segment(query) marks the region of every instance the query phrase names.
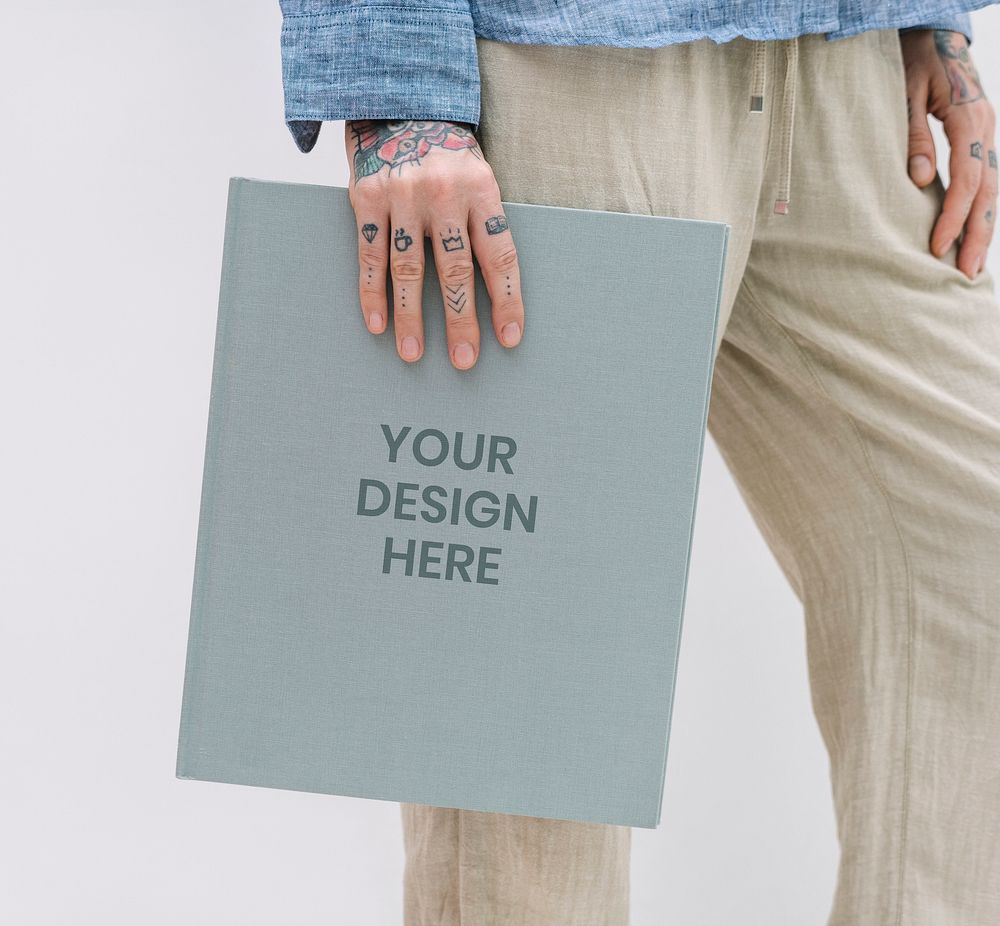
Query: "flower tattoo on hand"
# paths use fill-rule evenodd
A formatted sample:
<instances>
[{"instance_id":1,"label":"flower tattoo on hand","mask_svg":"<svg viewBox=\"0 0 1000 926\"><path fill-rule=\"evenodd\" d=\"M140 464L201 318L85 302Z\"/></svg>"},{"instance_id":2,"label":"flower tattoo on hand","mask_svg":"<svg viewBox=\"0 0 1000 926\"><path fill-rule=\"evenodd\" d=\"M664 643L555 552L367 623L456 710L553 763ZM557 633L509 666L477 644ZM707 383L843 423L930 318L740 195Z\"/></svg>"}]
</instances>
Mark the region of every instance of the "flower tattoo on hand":
<instances>
[{"instance_id":1,"label":"flower tattoo on hand","mask_svg":"<svg viewBox=\"0 0 1000 926\"><path fill-rule=\"evenodd\" d=\"M419 165L421 160L435 148L446 150L467 150L478 158L481 154L476 137L470 129L458 123L439 121L420 121L416 120L390 121L361 120L350 123L355 143L354 156L355 182L378 172L384 167L401 170L405 164Z\"/></svg>"}]
</instances>

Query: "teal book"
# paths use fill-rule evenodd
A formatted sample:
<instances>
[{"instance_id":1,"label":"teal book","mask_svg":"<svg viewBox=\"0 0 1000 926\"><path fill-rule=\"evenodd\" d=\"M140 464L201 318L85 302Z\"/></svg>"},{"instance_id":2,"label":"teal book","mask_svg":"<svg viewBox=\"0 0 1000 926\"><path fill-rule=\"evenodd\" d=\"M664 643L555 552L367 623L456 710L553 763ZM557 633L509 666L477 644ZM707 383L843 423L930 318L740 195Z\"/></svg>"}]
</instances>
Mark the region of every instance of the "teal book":
<instances>
[{"instance_id":1,"label":"teal book","mask_svg":"<svg viewBox=\"0 0 1000 926\"><path fill-rule=\"evenodd\" d=\"M659 823L728 228L719 223L505 202L504 206L520 259L526 319L523 341L513 350L501 347L492 332L486 289L477 271L476 306L482 331L480 359L470 371L455 370L447 357L442 300L428 241L424 301L426 354L414 365L398 359L391 329L377 337L366 331L358 304L357 227L346 189L234 178L230 185L177 763L180 778L648 828Z\"/></svg>"}]
</instances>

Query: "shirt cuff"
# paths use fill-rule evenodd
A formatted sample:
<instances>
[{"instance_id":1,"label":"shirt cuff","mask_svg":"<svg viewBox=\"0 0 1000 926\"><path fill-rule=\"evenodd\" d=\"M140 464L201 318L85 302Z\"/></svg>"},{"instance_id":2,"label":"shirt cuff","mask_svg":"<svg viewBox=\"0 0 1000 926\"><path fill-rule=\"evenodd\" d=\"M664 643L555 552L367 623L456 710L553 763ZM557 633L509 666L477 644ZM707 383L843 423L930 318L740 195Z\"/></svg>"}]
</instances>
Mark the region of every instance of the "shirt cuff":
<instances>
[{"instance_id":1,"label":"shirt cuff","mask_svg":"<svg viewBox=\"0 0 1000 926\"><path fill-rule=\"evenodd\" d=\"M468 0L399 0L394 4L367 5L336 0L282 0L283 23L281 35L282 68L286 123L300 151L309 152L316 143L322 121L366 119L418 119L464 122L478 128L480 109L480 86L475 34Z\"/></svg>"},{"instance_id":2,"label":"shirt cuff","mask_svg":"<svg viewBox=\"0 0 1000 926\"><path fill-rule=\"evenodd\" d=\"M927 24L905 27L898 30L902 32L929 29L951 31L964 34L969 44L972 43L971 17L966 14L956 14L956 15Z\"/></svg>"}]
</instances>

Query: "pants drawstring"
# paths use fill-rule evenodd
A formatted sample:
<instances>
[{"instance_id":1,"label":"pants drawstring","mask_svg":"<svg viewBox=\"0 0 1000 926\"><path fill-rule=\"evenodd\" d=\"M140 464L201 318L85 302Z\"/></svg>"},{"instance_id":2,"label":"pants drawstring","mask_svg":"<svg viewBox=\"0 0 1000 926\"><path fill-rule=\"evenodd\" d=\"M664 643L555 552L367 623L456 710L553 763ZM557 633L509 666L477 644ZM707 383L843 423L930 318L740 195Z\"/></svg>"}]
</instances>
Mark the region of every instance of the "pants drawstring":
<instances>
[{"instance_id":1,"label":"pants drawstring","mask_svg":"<svg viewBox=\"0 0 1000 926\"><path fill-rule=\"evenodd\" d=\"M766 45L762 40L754 43L753 55L749 111L755 113L762 113L764 109L764 100L766 69Z\"/></svg>"},{"instance_id":2,"label":"pants drawstring","mask_svg":"<svg viewBox=\"0 0 1000 926\"><path fill-rule=\"evenodd\" d=\"M799 45L797 37L783 42L786 48L784 83L781 115L779 184L773 213L784 215L790 211L790 189L793 136L795 116Z\"/></svg>"}]
</instances>

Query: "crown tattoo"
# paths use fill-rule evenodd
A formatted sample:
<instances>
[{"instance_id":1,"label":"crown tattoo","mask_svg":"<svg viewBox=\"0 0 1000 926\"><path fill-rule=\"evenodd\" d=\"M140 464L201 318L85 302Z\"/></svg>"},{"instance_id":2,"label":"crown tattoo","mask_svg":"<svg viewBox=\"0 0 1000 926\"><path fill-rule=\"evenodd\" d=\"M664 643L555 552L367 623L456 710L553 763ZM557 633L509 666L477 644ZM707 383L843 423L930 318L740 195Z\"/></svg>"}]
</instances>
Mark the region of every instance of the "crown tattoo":
<instances>
[{"instance_id":1,"label":"crown tattoo","mask_svg":"<svg viewBox=\"0 0 1000 926\"><path fill-rule=\"evenodd\" d=\"M442 243L445 251L452 251L464 249L464 240L459 229L453 229L450 227L447 229L449 236L442 235Z\"/></svg>"}]
</instances>

